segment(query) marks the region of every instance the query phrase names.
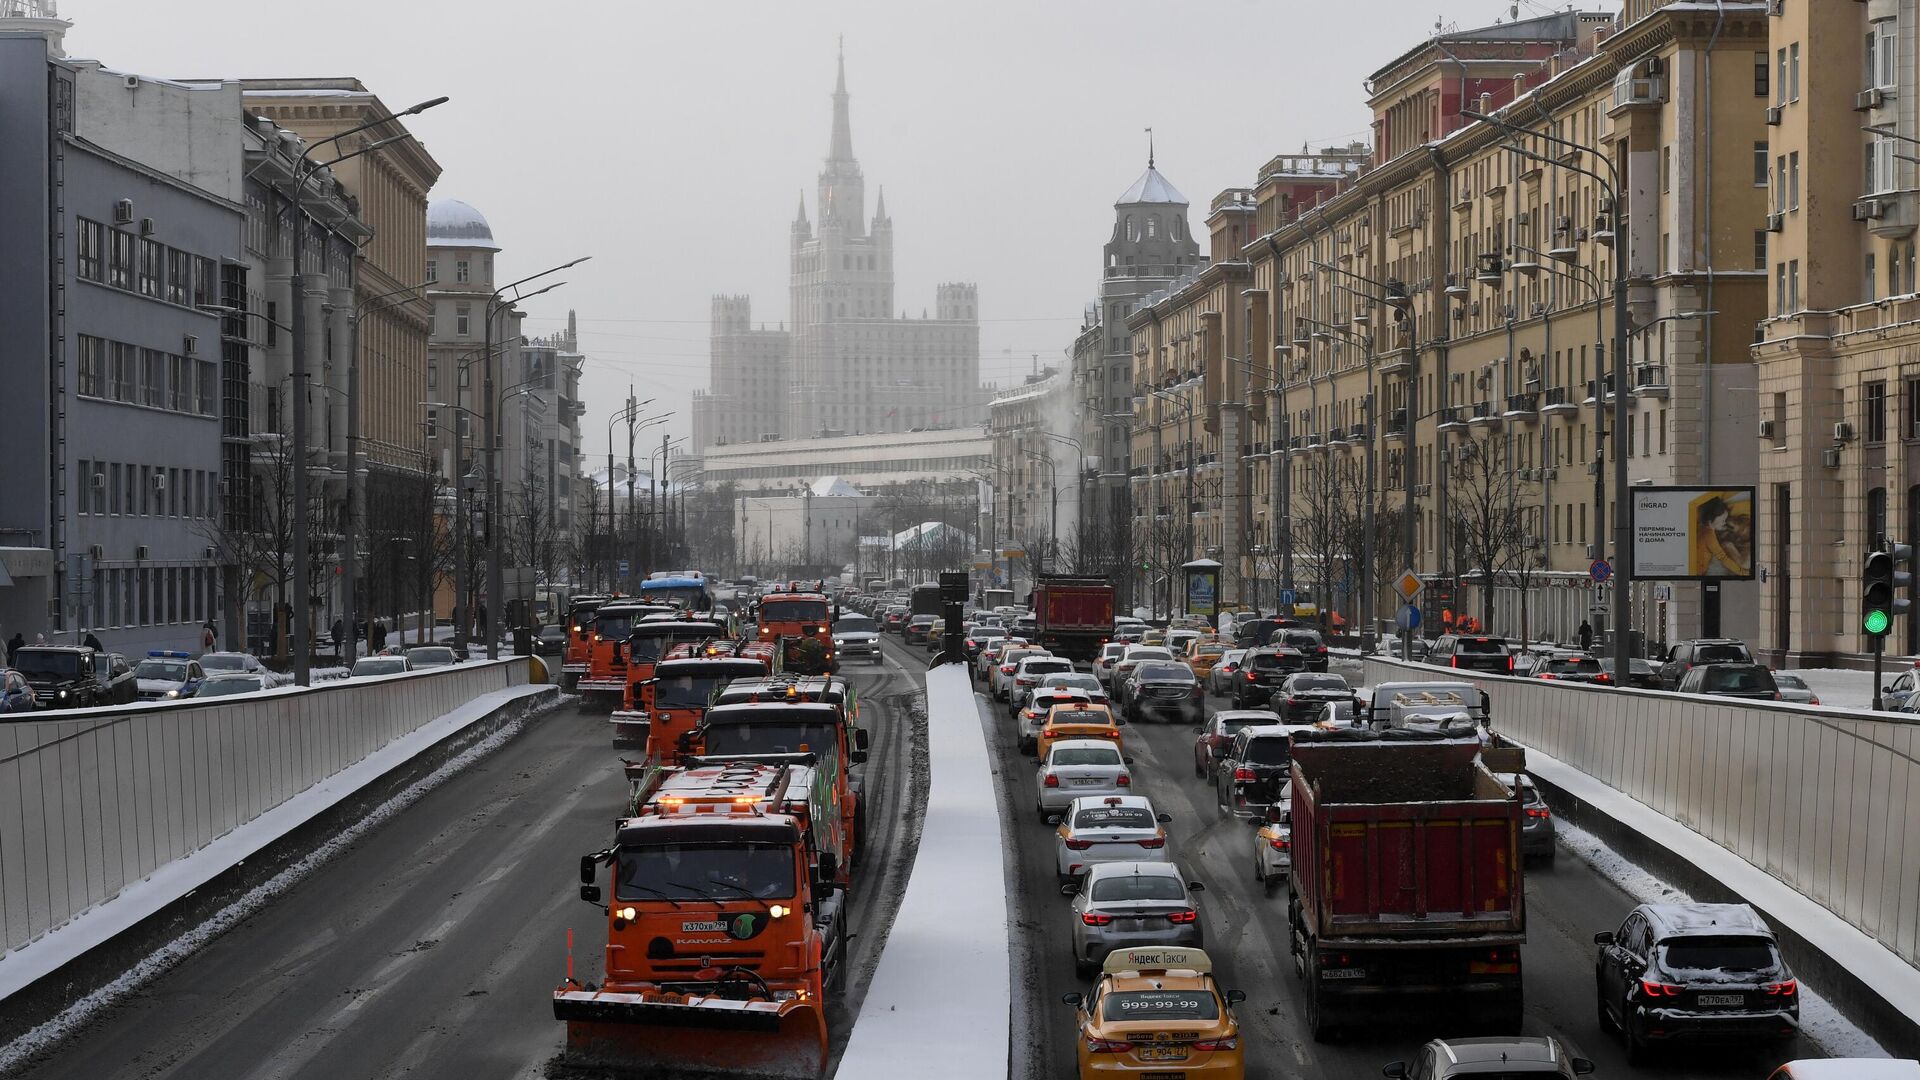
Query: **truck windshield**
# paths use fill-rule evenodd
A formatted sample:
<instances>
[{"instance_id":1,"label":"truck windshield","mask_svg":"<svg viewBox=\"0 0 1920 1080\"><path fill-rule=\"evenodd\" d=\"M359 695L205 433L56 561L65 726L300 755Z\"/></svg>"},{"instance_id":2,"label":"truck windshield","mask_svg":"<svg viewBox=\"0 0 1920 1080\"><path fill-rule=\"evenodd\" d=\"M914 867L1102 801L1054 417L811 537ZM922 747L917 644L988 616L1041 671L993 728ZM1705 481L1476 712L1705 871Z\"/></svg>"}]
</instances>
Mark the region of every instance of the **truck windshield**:
<instances>
[{"instance_id":1,"label":"truck windshield","mask_svg":"<svg viewBox=\"0 0 1920 1080\"><path fill-rule=\"evenodd\" d=\"M724 679L730 680L733 676L701 676L683 675L656 679L654 687L654 704L656 708L670 709L705 708L708 704L715 686Z\"/></svg>"},{"instance_id":2,"label":"truck windshield","mask_svg":"<svg viewBox=\"0 0 1920 1080\"><path fill-rule=\"evenodd\" d=\"M80 653L68 652L36 651L24 648L15 654L13 666L25 676L36 677L76 678L86 670Z\"/></svg>"},{"instance_id":3,"label":"truck windshield","mask_svg":"<svg viewBox=\"0 0 1920 1080\"><path fill-rule=\"evenodd\" d=\"M826 624L828 611L825 601L799 600L763 601L760 610L761 622L794 622Z\"/></svg>"},{"instance_id":4,"label":"truck windshield","mask_svg":"<svg viewBox=\"0 0 1920 1080\"><path fill-rule=\"evenodd\" d=\"M704 754L712 756L796 753L807 750L822 754L831 753L837 749L837 724L830 722L784 721L709 725L706 729Z\"/></svg>"},{"instance_id":5,"label":"truck windshield","mask_svg":"<svg viewBox=\"0 0 1920 1080\"><path fill-rule=\"evenodd\" d=\"M616 894L619 900L648 901L670 899L678 901L733 900L749 895L761 899L789 898L795 894L794 856L788 848L769 844L661 844L619 849Z\"/></svg>"},{"instance_id":6,"label":"truck windshield","mask_svg":"<svg viewBox=\"0 0 1920 1080\"><path fill-rule=\"evenodd\" d=\"M1184 1020L1217 1020L1219 1015L1219 1001L1210 991L1157 990L1153 991L1111 992L1102 996L1102 1014L1104 1019L1111 1021L1143 1020L1152 1021Z\"/></svg>"}]
</instances>

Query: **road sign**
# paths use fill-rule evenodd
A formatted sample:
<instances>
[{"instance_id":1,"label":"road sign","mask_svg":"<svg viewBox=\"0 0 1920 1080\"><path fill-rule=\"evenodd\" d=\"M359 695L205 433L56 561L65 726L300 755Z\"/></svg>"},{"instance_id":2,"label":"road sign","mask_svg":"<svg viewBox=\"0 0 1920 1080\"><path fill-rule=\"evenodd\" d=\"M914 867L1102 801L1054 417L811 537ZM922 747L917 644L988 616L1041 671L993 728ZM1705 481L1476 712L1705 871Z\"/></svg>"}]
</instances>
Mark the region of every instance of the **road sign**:
<instances>
[{"instance_id":1,"label":"road sign","mask_svg":"<svg viewBox=\"0 0 1920 1080\"><path fill-rule=\"evenodd\" d=\"M1395 623L1401 630L1416 630L1421 625L1421 612L1419 608L1411 604L1406 604L1401 607L1396 614Z\"/></svg>"},{"instance_id":2,"label":"road sign","mask_svg":"<svg viewBox=\"0 0 1920 1080\"><path fill-rule=\"evenodd\" d=\"M1295 589L1280 589L1279 596L1279 605L1283 607L1290 606L1295 603L1297 595Z\"/></svg>"},{"instance_id":3,"label":"road sign","mask_svg":"<svg viewBox=\"0 0 1920 1080\"><path fill-rule=\"evenodd\" d=\"M1603 559L1596 559L1591 564L1589 570L1590 576L1595 583L1604 583L1610 579L1613 572L1609 563Z\"/></svg>"},{"instance_id":4,"label":"road sign","mask_svg":"<svg viewBox=\"0 0 1920 1080\"><path fill-rule=\"evenodd\" d=\"M1396 591L1404 601L1411 603L1420 593L1424 587L1424 582L1410 569L1406 569L1395 579L1394 586Z\"/></svg>"},{"instance_id":5,"label":"road sign","mask_svg":"<svg viewBox=\"0 0 1920 1080\"><path fill-rule=\"evenodd\" d=\"M619 560L616 565L617 576L623 578L628 577L630 572L629 562L626 560Z\"/></svg>"}]
</instances>

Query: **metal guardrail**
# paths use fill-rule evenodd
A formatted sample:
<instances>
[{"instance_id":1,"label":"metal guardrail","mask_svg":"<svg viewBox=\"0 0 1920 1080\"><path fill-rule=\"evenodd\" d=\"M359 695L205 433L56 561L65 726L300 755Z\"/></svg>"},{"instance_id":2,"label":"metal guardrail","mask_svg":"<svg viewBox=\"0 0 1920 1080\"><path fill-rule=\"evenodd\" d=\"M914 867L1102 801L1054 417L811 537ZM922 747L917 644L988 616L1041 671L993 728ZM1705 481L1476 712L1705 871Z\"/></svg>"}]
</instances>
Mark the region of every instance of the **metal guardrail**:
<instances>
[{"instance_id":1,"label":"metal guardrail","mask_svg":"<svg viewBox=\"0 0 1920 1080\"><path fill-rule=\"evenodd\" d=\"M284 689L208 701L78 710L52 718L0 721L0 897L0 945L9 951L36 939L124 889L371 754L375 750L484 694L529 681L524 657L403 675Z\"/></svg>"},{"instance_id":2,"label":"metal guardrail","mask_svg":"<svg viewBox=\"0 0 1920 1080\"><path fill-rule=\"evenodd\" d=\"M1820 904L1907 961L1920 967L1920 723L1884 714L1625 689L1602 689L1511 677L1467 675L1461 671L1368 657L1367 682L1465 677L1491 694L1493 725L1499 732L1583 772L1707 837Z\"/></svg>"}]
</instances>

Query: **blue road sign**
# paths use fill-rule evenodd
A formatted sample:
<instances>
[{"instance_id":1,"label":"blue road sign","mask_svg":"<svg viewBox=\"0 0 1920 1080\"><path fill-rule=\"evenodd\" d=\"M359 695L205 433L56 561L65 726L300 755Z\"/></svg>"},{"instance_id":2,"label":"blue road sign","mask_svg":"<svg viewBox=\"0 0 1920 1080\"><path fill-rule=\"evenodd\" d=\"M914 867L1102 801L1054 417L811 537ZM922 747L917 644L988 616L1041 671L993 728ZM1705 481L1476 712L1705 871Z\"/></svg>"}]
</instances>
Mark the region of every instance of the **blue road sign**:
<instances>
[{"instance_id":1,"label":"blue road sign","mask_svg":"<svg viewBox=\"0 0 1920 1080\"><path fill-rule=\"evenodd\" d=\"M1612 569L1609 563L1603 559L1596 559L1591 564L1589 570L1592 580L1597 583L1604 583L1609 580L1612 575Z\"/></svg>"},{"instance_id":2,"label":"blue road sign","mask_svg":"<svg viewBox=\"0 0 1920 1080\"><path fill-rule=\"evenodd\" d=\"M1288 606L1293 605L1296 601L1296 591L1292 589L1281 589L1279 593L1279 604Z\"/></svg>"},{"instance_id":3,"label":"blue road sign","mask_svg":"<svg viewBox=\"0 0 1920 1080\"><path fill-rule=\"evenodd\" d=\"M1421 609L1416 606L1409 604L1401 607L1397 613L1395 620L1398 627L1405 630L1413 630L1419 627L1422 620Z\"/></svg>"},{"instance_id":4,"label":"blue road sign","mask_svg":"<svg viewBox=\"0 0 1920 1080\"><path fill-rule=\"evenodd\" d=\"M625 578L629 576L630 570L628 561L624 560L619 560L616 567L618 577Z\"/></svg>"}]
</instances>

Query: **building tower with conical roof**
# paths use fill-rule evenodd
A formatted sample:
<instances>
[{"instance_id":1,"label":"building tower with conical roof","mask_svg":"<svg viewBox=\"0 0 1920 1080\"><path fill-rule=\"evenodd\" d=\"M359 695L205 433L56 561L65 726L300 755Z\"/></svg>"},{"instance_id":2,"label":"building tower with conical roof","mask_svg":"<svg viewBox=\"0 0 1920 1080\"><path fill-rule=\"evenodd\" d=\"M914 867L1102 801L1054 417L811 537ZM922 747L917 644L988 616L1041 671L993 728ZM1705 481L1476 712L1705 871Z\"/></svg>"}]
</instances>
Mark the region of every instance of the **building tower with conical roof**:
<instances>
[{"instance_id":1,"label":"building tower with conical roof","mask_svg":"<svg viewBox=\"0 0 1920 1080\"><path fill-rule=\"evenodd\" d=\"M984 402L979 383L977 296L971 284L941 285L932 317L910 318L895 311L893 223L881 190L871 217L867 217L863 174L854 153L844 57L838 61L828 152L818 177L812 223L803 197L790 231L790 330L751 329L749 298L738 295L714 298L709 390L695 395L695 448L746 441L953 427L979 422Z\"/></svg>"}]
</instances>

